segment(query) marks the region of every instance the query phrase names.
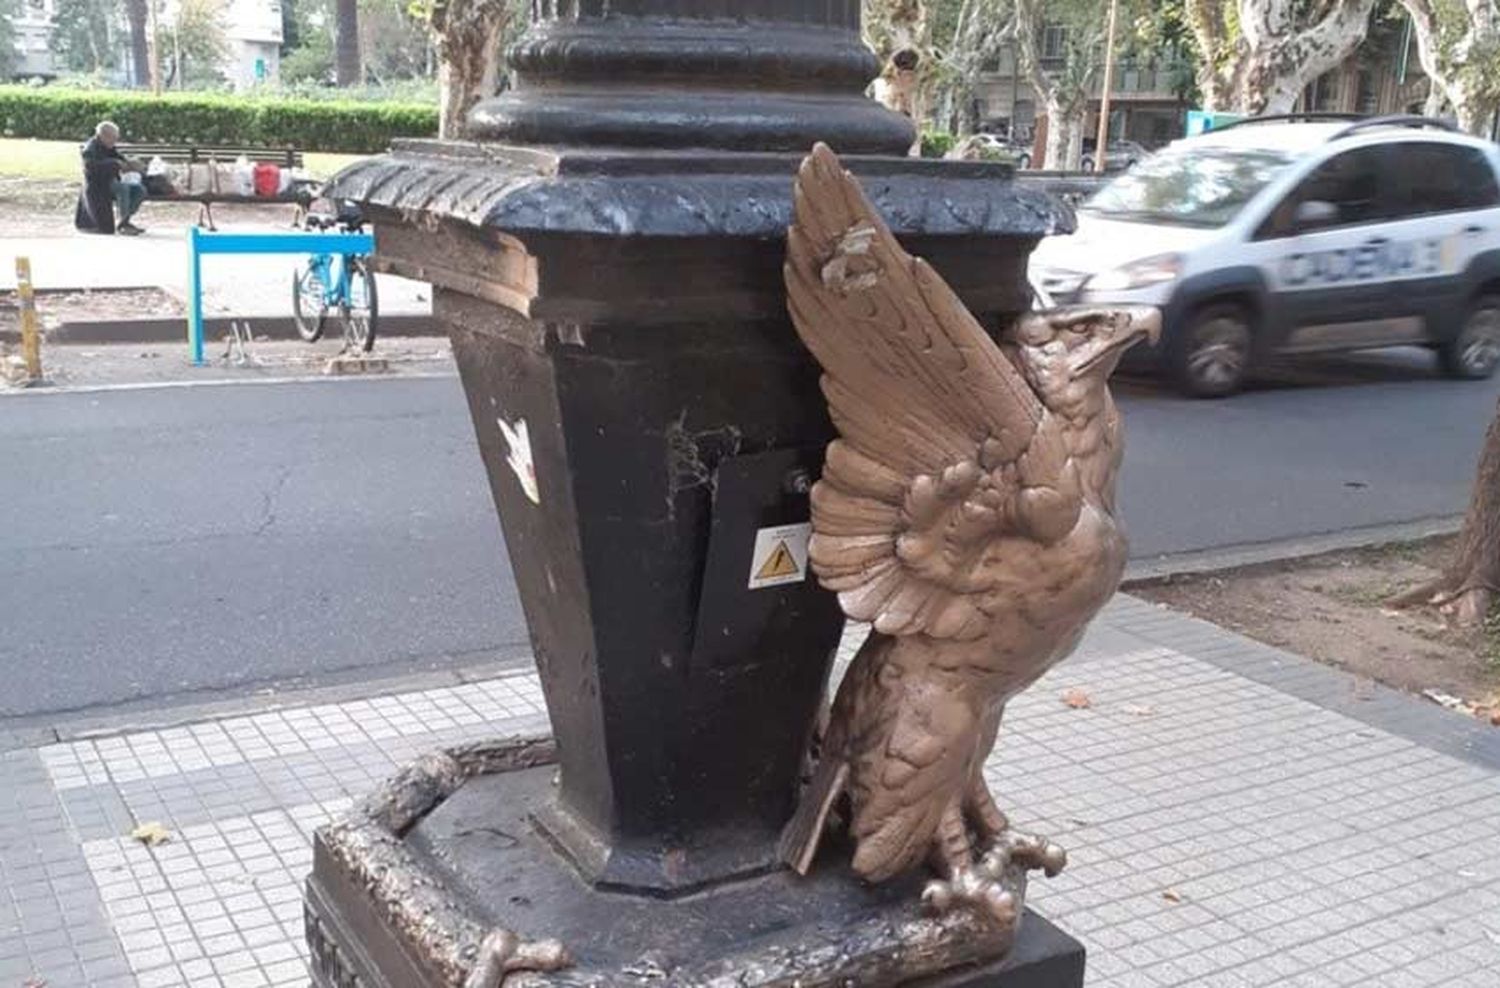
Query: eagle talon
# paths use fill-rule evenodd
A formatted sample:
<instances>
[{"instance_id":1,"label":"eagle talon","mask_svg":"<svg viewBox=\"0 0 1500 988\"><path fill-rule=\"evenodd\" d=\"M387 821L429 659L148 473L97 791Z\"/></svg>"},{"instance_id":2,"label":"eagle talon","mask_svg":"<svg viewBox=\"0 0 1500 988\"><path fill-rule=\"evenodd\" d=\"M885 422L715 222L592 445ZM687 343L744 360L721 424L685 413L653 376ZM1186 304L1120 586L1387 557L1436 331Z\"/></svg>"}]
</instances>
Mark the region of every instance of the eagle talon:
<instances>
[{"instance_id":1,"label":"eagle talon","mask_svg":"<svg viewBox=\"0 0 1500 988\"><path fill-rule=\"evenodd\" d=\"M1008 861L1016 863L1029 870L1041 870L1046 877L1053 878L1067 866L1067 853L1064 848L1038 835L1008 830L996 837L994 852L1003 849Z\"/></svg>"},{"instance_id":2,"label":"eagle talon","mask_svg":"<svg viewBox=\"0 0 1500 988\"><path fill-rule=\"evenodd\" d=\"M1012 928L1018 919L1017 901L1012 892L1003 887L997 877L991 877L989 866L982 864L978 867L958 869L949 880L932 880L926 886L922 895L923 904L934 914L945 914L960 908L966 908L1003 929Z\"/></svg>"}]
</instances>

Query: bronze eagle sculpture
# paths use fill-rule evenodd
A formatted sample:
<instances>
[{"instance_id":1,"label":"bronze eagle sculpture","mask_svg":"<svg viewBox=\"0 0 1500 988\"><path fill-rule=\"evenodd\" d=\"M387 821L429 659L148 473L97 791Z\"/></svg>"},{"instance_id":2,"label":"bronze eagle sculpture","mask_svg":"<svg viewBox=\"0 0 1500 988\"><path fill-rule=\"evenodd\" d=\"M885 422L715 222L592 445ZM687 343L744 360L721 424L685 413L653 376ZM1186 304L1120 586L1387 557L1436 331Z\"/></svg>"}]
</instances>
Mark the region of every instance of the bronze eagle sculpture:
<instances>
[{"instance_id":1,"label":"bronze eagle sculpture","mask_svg":"<svg viewBox=\"0 0 1500 988\"><path fill-rule=\"evenodd\" d=\"M1126 542L1115 516L1115 481L1122 454L1120 421L1106 382L1128 345L1159 334L1159 314L1152 308L1058 310L1022 316L997 345L929 265L905 253L834 153L820 144L799 169L785 271L790 313L800 337L824 369L822 386L837 433L812 496L811 567L824 587L836 592L847 617L873 625L836 693L810 781L783 836L782 857L805 874L836 805L854 842L853 869L864 880L880 882L926 861L939 873L923 895L934 908L968 907L1011 927L1018 906L1000 880L1006 867L1061 869L1066 854L1043 839L1013 832L982 778L983 763L995 744L1005 704L1073 650L1090 620L1116 590L1126 559Z\"/></svg>"}]
</instances>

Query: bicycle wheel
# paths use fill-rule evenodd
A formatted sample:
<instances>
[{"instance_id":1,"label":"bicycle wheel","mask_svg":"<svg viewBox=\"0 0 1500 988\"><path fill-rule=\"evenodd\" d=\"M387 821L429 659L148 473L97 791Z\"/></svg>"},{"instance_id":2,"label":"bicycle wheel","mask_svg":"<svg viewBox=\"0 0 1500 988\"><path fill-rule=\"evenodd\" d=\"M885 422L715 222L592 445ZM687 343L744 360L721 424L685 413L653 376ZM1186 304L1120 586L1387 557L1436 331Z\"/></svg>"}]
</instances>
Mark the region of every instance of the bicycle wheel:
<instances>
[{"instance_id":1,"label":"bicycle wheel","mask_svg":"<svg viewBox=\"0 0 1500 988\"><path fill-rule=\"evenodd\" d=\"M368 353L375 344L378 316L378 299L375 278L365 257L346 257L347 273L347 294L340 311L344 326L344 335L349 344Z\"/></svg>"},{"instance_id":2,"label":"bicycle wheel","mask_svg":"<svg viewBox=\"0 0 1500 988\"><path fill-rule=\"evenodd\" d=\"M311 261L305 266L293 272L293 304L294 320L299 334L306 342L315 342L322 337L327 313L326 295L322 279Z\"/></svg>"}]
</instances>

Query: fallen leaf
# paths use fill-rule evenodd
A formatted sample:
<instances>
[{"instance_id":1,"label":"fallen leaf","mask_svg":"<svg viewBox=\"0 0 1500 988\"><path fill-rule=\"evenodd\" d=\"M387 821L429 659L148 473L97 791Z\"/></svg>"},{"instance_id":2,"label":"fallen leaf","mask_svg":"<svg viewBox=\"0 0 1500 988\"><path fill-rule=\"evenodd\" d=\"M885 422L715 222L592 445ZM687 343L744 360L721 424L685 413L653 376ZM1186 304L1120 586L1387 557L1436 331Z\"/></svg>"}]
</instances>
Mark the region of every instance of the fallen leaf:
<instances>
[{"instance_id":1,"label":"fallen leaf","mask_svg":"<svg viewBox=\"0 0 1500 988\"><path fill-rule=\"evenodd\" d=\"M1069 707L1075 709L1086 709L1092 707L1092 702L1088 693L1080 688L1074 687L1065 691L1062 696L1063 702Z\"/></svg>"},{"instance_id":2,"label":"fallen leaf","mask_svg":"<svg viewBox=\"0 0 1500 988\"><path fill-rule=\"evenodd\" d=\"M131 831L130 836L134 839L149 847L153 847L170 841L173 835L167 828L158 822L153 821L140 824Z\"/></svg>"},{"instance_id":3,"label":"fallen leaf","mask_svg":"<svg viewBox=\"0 0 1500 988\"><path fill-rule=\"evenodd\" d=\"M1174 903L1182 903L1183 897L1176 889L1170 888L1163 891L1162 896L1165 900Z\"/></svg>"},{"instance_id":4,"label":"fallen leaf","mask_svg":"<svg viewBox=\"0 0 1500 988\"><path fill-rule=\"evenodd\" d=\"M21 982L21 988L47 988L48 982L43 978L32 977Z\"/></svg>"},{"instance_id":5,"label":"fallen leaf","mask_svg":"<svg viewBox=\"0 0 1500 988\"><path fill-rule=\"evenodd\" d=\"M1156 712L1155 708L1149 705L1135 704L1128 704L1123 708L1126 713L1133 716L1142 717L1149 717L1154 716Z\"/></svg>"}]
</instances>

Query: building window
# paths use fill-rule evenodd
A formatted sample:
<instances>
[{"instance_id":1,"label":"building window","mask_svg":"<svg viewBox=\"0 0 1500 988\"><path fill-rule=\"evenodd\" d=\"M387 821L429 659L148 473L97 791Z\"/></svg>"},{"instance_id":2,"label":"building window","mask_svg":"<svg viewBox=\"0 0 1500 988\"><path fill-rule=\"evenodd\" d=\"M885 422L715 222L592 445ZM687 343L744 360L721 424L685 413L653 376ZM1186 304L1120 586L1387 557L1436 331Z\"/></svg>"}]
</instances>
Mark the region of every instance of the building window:
<instances>
[{"instance_id":1,"label":"building window","mask_svg":"<svg viewBox=\"0 0 1500 988\"><path fill-rule=\"evenodd\" d=\"M1340 89L1340 73L1336 69L1321 76L1305 88L1303 98L1304 112L1333 111L1339 109L1338 105Z\"/></svg>"},{"instance_id":2,"label":"building window","mask_svg":"<svg viewBox=\"0 0 1500 988\"><path fill-rule=\"evenodd\" d=\"M1042 43L1042 57L1046 59L1062 59L1066 56L1067 35L1068 31L1065 26L1053 24L1044 28Z\"/></svg>"},{"instance_id":3,"label":"building window","mask_svg":"<svg viewBox=\"0 0 1500 988\"><path fill-rule=\"evenodd\" d=\"M1363 114L1373 114L1377 112L1378 106L1378 93L1373 72L1363 70L1358 74L1357 89L1356 112Z\"/></svg>"}]
</instances>

